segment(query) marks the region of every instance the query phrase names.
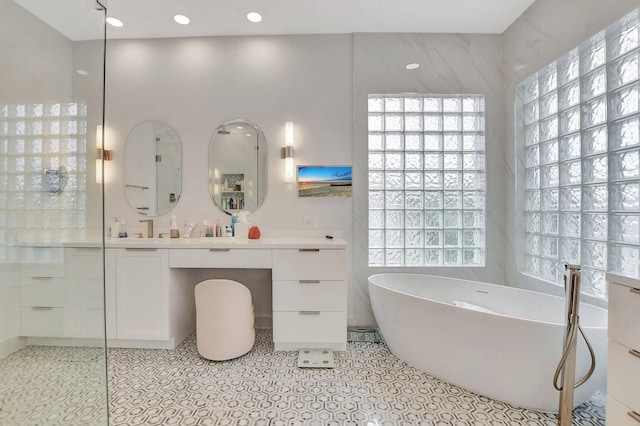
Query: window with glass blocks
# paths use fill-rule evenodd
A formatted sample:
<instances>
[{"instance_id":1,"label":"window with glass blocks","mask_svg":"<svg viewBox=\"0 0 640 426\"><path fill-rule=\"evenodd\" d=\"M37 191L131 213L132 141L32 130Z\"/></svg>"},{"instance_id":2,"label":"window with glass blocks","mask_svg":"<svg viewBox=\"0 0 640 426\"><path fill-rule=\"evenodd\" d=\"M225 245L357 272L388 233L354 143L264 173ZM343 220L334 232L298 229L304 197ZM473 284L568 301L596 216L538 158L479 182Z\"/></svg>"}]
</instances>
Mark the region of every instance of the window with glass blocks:
<instances>
[{"instance_id":1,"label":"window with glass blocks","mask_svg":"<svg viewBox=\"0 0 640 426\"><path fill-rule=\"evenodd\" d=\"M373 94L368 99L368 228L369 266L484 266L485 258L485 106L484 95L459 95Z\"/></svg>"},{"instance_id":2,"label":"window with glass blocks","mask_svg":"<svg viewBox=\"0 0 640 426\"><path fill-rule=\"evenodd\" d=\"M23 249L20 253L10 247L15 245L16 232L37 230L43 232L86 227L86 126L87 104L79 102L52 103L0 104L0 262L56 262L60 260L43 258L41 251ZM65 170L63 190L59 192L61 175L55 173L62 165Z\"/></svg>"},{"instance_id":3,"label":"window with glass blocks","mask_svg":"<svg viewBox=\"0 0 640 426\"><path fill-rule=\"evenodd\" d=\"M606 298L605 272L609 271L632 277L640 277L640 189L639 28L638 11L635 11L529 78L518 87L523 127L525 175L525 247L524 272L555 283L559 281L560 263L580 264L582 268L582 290L602 298Z\"/></svg>"}]
</instances>

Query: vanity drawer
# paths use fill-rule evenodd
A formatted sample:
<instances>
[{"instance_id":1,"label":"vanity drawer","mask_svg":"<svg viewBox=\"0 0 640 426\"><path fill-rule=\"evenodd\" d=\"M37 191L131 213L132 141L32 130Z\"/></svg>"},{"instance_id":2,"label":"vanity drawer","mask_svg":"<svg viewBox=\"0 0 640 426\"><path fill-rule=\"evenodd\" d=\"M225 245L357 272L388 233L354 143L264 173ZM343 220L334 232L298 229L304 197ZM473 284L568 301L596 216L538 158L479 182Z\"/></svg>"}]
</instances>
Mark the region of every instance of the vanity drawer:
<instances>
[{"instance_id":1,"label":"vanity drawer","mask_svg":"<svg viewBox=\"0 0 640 426\"><path fill-rule=\"evenodd\" d=\"M640 395L637 391L640 380L640 352L635 352L637 357L630 353L631 349L609 339L608 354L609 359L608 368L608 379L607 388L608 394L630 408L640 413Z\"/></svg>"},{"instance_id":2,"label":"vanity drawer","mask_svg":"<svg viewBox=\"0 0 640 426\"><path fill-rule=\"evenodd\" d=\"M274 281L272 290L273 294L273 311L347 311L347 306L346 281L296 280L298 281Z\"/></svg>"},{"instance_id":3,"label":"vanity drawer","mask_svg":"<svg viewBox=\"0 0 640 426\"><path fill-rule=\"evenodd\" d=\"M640 291L635 291L635 289L618 284L609 282L609 289L608 320L608 334L609 338L629 347L640 350L640 323Z\"/></svg>"},{"instance_id":4,"label":"vanity drawer","mask_svg":"<svg viewBox=\"0 0 640 426\"><path fill-rule=\"evenodd\" d=\"M43 308L33 307L22 307L20 311L21 327L21 336L44 337L64 337L65 309L52 307Z\"/></svg>"},{"instance_id":5,"label":"vanity drawer","mask_svg":"<svg viewBox=\"0 0 640 426\"><path fill-rule=\"evenodd\" d=\"M610 395L607 395L606 402L606 424L613 426L636 426L640 425L640 412L633 413L633 410L625 406ZM630 414L637 415L639 420L635 420Z\"/></svg>"},{"instance_id":6,"label":"vanity drawer","mask_svg":"<svg viewBox=\"0 0 640 426\"><path fill-rule=\"evenodd\" d=\"M65 276L65 265L63 261L59 263L30 263L21 265L21 277L23 281L35 278L59 278Z\"/></svg>"},{"instance_id":7,"label":"vanity drawer","mask_svg":"<svg viewBox=\"0 0 640 426\"><path fill-rule=\"evenodd\" d=\"M233 249L212 248L208 249L169 249L169 264L170 268L219 268L270 269L272 265L270 250L250 249Z\"/></svg>"},{"instance_id":8,"label":"vanity drawer","mask_svg":"<svg viewBox=\"0 0 640 426\"><path fill-rule=\"evenodd\" d=\"M346 312L273 312L273 338L274 342L283 343L300 343L303 349L306 342L312 346L319 343L327 343L346 342L347 324L347 316Z\"/></svg>"},{"instance_id":9,"label":"vanity drawer","mask_svg":"<svg viewBox=\"0 0 640 426\"><path fill-rule=\"evenodd\" d=\"M39 278L34 277L22 281L21 286L21 306L25 306L64 307L66 298L65 291L66 286L64 278L46 277Z\"/></svg>"},{"instance_id":10,"label":"vanity drawer","mask_svg":"<svg viewBox=\"0 0 640 426\"><path fill-rule=\"evenodd\" d=\"M273 280L298 280L302 279L319 280L344 280L346 277L346 252L342 249L285 249L281 250L273 250Z\"/></svg>"}]
</instances>

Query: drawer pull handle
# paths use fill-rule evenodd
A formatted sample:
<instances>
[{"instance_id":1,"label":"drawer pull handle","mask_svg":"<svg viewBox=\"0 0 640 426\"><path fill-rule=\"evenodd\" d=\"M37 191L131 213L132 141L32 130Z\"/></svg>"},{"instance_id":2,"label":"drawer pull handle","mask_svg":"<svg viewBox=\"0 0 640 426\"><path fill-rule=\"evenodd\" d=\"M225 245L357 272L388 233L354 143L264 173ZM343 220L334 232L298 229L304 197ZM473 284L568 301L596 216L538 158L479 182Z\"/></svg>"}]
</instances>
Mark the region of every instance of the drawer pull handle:
<instances>
[{"instance_id":1,"label":"drawer pull handle","mask_svg":"<svg viewBox=\"0 0 640 426\"><path fill-rule=\"evenodd\" d=\"M51 276L33 276L32 279L37 280L48 280L54 278Z\"/></svg>"},{"instance_id":2,"label":"drawer pull handle","mask_svg":"<svg viewBox=\"0 0 640 426\"><path fill-rule=\"evenodd\" d=\"M320 280L299 280L299 283L302 284L319 284L320 282Z\"/></svg>"},{"instance_id":3,"label":"drawer pull handle","mask_svg":"<svg viewBox=\"0 0 640 426\"><path fill-rule=\"evenodd\" d=\"M635 288L631 288L630 291L631 293L638 294L640 295L640 289Z\"/></svg>"},{"instance_id":4,"label":"drawer pull handle","mask_svg":"<svg viewBox=\"0 0 640 426\"><path fill-rule=\"evenodd\" d=\"M318 252L321 250L319 249L298 249L299 252Z\"/></svg>"},{"instance_id":5,"label":"drawer pull handle","mask_svg":"<svg viewBox=\"0 0 640 426\"><path fill-rule=\"evenodd\" d=\"M638 422L640 422L640 414L634 411L629 411L627 412L628 416L629 416Z\"/></svg>"},{"instance_id":6,"label":"drawer pull handle","mask_svg":"<svg viewBox=\"0 0 640 426\"><path fill-rule=\"evenodd\" d=\"M299 311L299 314L302 315L320 315L320 311Z\"/></svg>"},{"instance_id":7,"label":"drawer pull handle","mask_svg":"<svg viewBox=\"0 0 640 426\"><path fill-rule=\"evenodd\" d=\"M52 307L43 307L39 306L37 307L32 307L32 310L43 310L41 311L48 310L52 310Z\"/></svg>"},{"instance_id":8,"label":"drawer pull handle","mask_svg":"<svg viewBox=\"0 0 640 426\"><path fill-rule=\"evenodd\" d=\"M631 349L631 350L628 351L628 353L638 358L640 358L640 352L636 350Z\"/></svg>"},{"instance_id":9,"label":"drawer pull handle","mask_svg":"<svg viewBox=\"0 0 640 426\"><path fill-rule=\"evenodd\" d=\"M159 249L155 248L125 248L126 251L156 251Z\"/></svg>"},{"instance_id":10,"label":"drawer pull handle","mask_svg":"<svg viewBox=\"0 0 640 426\"><path fill-rule=\"evenodd\" d=\"M209 251L212 252L228 252L231 250L227 248L210 248Z\"/></svg>"}]
</instances>

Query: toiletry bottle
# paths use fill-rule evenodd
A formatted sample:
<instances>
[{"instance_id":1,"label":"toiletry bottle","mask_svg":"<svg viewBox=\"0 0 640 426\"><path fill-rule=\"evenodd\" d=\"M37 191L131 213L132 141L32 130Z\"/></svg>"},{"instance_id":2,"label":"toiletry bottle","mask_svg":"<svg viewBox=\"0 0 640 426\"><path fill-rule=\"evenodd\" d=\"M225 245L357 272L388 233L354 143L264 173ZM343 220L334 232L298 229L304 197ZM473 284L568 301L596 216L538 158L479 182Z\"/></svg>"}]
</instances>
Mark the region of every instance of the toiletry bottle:
<instances>
[{"instance_id":1,"label":"toiletry bottle","mask_svg":"<svg viewBox=\"0 0 640 426\"><path fill-rule=\"evenodd\" d=\"M119 238L120 228L120 223L118 218L116 217L114 217L111 226L111 237L114 238Z\"/></svg>"},{"instance_id":2,"label":"toiletry bottle","mask_svg":"<svg viewBox=\"0 0 640 426\"><path fill-rule=\"evenodd\" d=\"M233 198L229 198L229 209L232 210L234 209L234 200Z\"/></svg>"},{"instance_id":3,"label":"toiletry bottle","mask_svg":"<svg viewBox=\"0 0 640 426\"><path fill-rule=\"evenodd\" d=\"M225 237L232 237L232 230L230 226L228 225L226 225L225 228Z\"/></svg>"},{"instance_id":4,"label":"toiletry bottle","mask_svg":"<svg viewBox=\"0 0 640 426\"><path fill-rule=\"evenodd\" d=\"M231 226L232 236L235 236L235 225L238 221L238 215L237 213L233 213L231 219Z\"/></svg>"},{"instance_id":5,"label":"toiletry bottle","mask_svg":"<svg viewBox=\"0 0 640 426\"><path fill-rule=\"evenodd\" d=\"M221 226L219 222L219 220L216 221L215 230L215 237L221 237Z\"/></svg>"},{"instance_id":6,"label":"toiletry bottle","mask_svg":"<svg viewBox=\"0 0 640 426\"><path fill-rule=\"evenodd\" d=\"M123 217L120 222L120 226L119 235L120 238L127 238L126 225L125 219Z\"/></svg>"},{"instance_id":7,"label":"toiletry bottle","mask_svg":"<svg viewBox=\"0 0 640 426\"><path fill-rule=\"evenodd\" d=\"M177 219L175 215L172 215L170 219L170 237L173 238L178 238L179 236L179 232L177 224Z\"/></svg>"}]
</instances>

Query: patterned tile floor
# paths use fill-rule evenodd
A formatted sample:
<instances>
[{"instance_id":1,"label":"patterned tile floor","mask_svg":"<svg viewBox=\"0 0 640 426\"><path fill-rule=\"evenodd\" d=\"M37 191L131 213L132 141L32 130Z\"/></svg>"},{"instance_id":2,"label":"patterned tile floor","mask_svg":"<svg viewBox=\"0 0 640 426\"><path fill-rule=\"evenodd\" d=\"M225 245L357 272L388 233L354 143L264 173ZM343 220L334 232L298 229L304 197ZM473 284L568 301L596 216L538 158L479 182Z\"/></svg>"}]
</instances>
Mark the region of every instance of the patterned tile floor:
<instances>
[{"instance_id":1,"label":"patterned tile floor","mask_svg":"<svg viewBox=\"0 0 640 426\"><path fill-rule=\"evenodd\" d=\"M348 343L348 351L336 353L336 369L297 369L297 352L273 352L270 330L258 330L255 347L248 355L226 362L213 362L202 359L197 353L194 335L174 351L160 350L110 349L108 367L110 383L110 423L114 426L151 425L460 425L556 425L556 416L515 407L477 395L441 381L400 361L373 334L349 333L356 342ZM104 372L101 349L31 346L0 360L0 426L35 425L105 425L104 388ZM574 411L574 425L604 425L604 396L597 393L592 399Z\"/></svg>"},{"instance_id":2,"label":"patterned tile floor","mask_svg":"<svg viewBox=\"0 0 640 426\"><path fill-rule=\"evenodd\" d=\"M103 348L36 346L29 346L0 359L0 425L5 426L41 425L104 426L107 420L106 387L106 374Z\"/></svg>"},{"instance_id":3,"label":"patterned tile floor","mask_svg":"<svg viewBox=\"0 0 640 426\"><path fill-rule=\"evenodd\" d=\"M349 343L348 351L335 353L336 369L297 369L297 352L273 352L270 330L258 330L255 347L248 355L226 362L215 362L202 359L197 353L194 335L174 351L109 349L110 409L111 425L368 425L557 425L557 416L519 408L478 395L441 381L409 366L391 354L385 344L373 342L361 335L363 341ZM574 411L574 425L604 425L604 401L603 394L598 394Z\"/></svg>"}]
</instances>

